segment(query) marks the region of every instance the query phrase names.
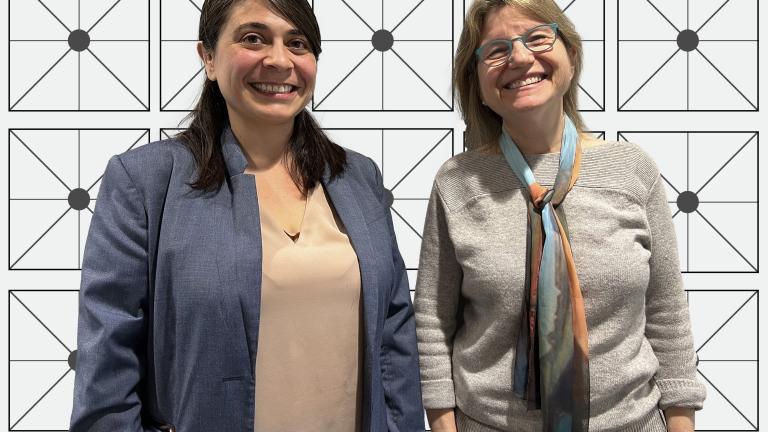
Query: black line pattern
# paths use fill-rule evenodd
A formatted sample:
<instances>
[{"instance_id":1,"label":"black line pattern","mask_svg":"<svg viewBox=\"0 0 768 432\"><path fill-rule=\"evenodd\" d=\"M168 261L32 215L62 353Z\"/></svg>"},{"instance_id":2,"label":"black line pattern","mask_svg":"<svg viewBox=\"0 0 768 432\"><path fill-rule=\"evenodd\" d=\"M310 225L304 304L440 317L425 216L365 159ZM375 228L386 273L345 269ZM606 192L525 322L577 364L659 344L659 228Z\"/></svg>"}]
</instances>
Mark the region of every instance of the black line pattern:
<instances>
[{"instance_id":1,"label":"black line pattern","mask_svg":"<svg viewBox=\"0 0 768 432\"><path fill-rule=\"evenodd\" d=\"M83 13L79 0L76 5L76 21L67 26L65 19L55 13L46 0L31 2L23 0L11 0L13 7L8 10L18 10L18 16L8 16L14 23L9 31L9 111L149 111L149 0L116 0L84 29L80 26ZM44 33L40 39L26 36L13 36L19 32L25 32L24 26L36 27L42 24L35 22L27 23L24 11L38 12L42 11L62 26L61 38L53 39ZM138 23L130 34L122 34L118 37L99 38L110 34L112 23L106 22L123 14L136 14L141 12L141 16L121 16L124 20ZM37 67L31 62L52 55L50 62L39 70L31 70ZM146 34L143 34L142 20L146 21ZM29 55L29 48L33 48L38 55ZM121 56L105 55L113 52L120 52ZM69 82L73 83L74 92L67 86ZM83 81L83 74L89 75L89 80ZM89 61L83 61L84 52ZM48 48L44 54L40 48Z\"/></svg>"},{"instance_id":2,"label":"black line pattern","mask_svg":"<svg viewBox=\"0 0 768 432\"><path fill-rule=\"evenodd\" d=\"M661 177L667 187L667 193L674 221L685 218L683 232L678 222L678 246L681 255L680 259L681 271L685 273L758 273L759 247L757 234L759 230L759 202L757 190L759 181L758 158L758 132L618 132L618 140L636 142L650 152L653 158L669 167L669 160L683 175L673 179L672 172L666 172L662 169ZM738 196L731 196L725 193L722 186L718 186L718 190L710 191L714 182L721 184L730 181L728 177L734 175L734 170L728 171L730 165L740 163L737 175L748 175L756 184L745 183L741 179L733 180L731 184L738 185ZM722 147L730 149L728 156L713 156L706 149L706 139L714 136L721 137ZM724 211L739 215L738 223L715 222L710 213L719 214ZM678 160L670 148L684 149L684 160ZM700 185L690 184L694 170L700 178ZM671 147L669 141L679 136L680 147ZM698 237L706 234L716 239L708 242ZM750 236L738 235L748 229ZM754 214L754 226L749 222ZM707 167L705 173L698 165ZM709 167L714 163L716 168ZM691 246L698 242L699 246ZM709 161L713 157L718 159Z\"/></svg>"},{"instance_id":3,"label":"black line pattern","mask_svg":"<svg viewBox=\"0 0 768 432\"><path fill-rule=\"evenodd\" d=\"M665 12L657 0L631 0L618 4L619 33L624 35L618 39L618 55L617 105L619 111L758 111L758 89L759 47L757 21L750 20L743 16L743 9L738 12L739 19L728 15L729 9L739 7L752 9L757 17L757 0L724 1L696 26L691 21L691 0L679 5L686 10L685 24L678 22ZM648 62L645 47L672 53L644 79L636 80L634 70ZM651 15L650 20L658 20L662 29L666 28L671 33L661 34L664 30L659 30L657 38L648 39L648 33L657 34L641 26L627 32L622 32L622 24L628 28L641 16ZM754 58L755 62L740 62L740 68L728 68L730 60L722 57L722 50L737 51L748 58ZM713 38L707 30L715 24L731 30L718 30L726 33ZM678 5L674 2L665 2L666 9ZM746 31L751 37L745 39L741 33ZM684 53L685 57L681 62L679 58Z\"/></svg>"},{"instance_id":4,"label":"black line pattern","mask_svg":"<svg viewBox=\"0 0 768 432\"><path fill-rule=\"evenodd\" d=\"M117 154L149 142L149 130L107 130L103 129L67 130L9 130L9 270L39 270L44 269L79 270L82 257L82 235L88 231L83 223L91 218L82 219L82 210L93 214L97 195L96 188L101 180L109 155L93 146L102 146ZM64 168L59 161L49 160L53 157L40 155L35 149L36 145L51 148L51 142L71 148L76 176L70 185L63 179L68 178L54 170ZM56 244L56 250L46 250L32 259L29 254L39 249L43 240L55 229L65 229L76 222L75 233L71 237L72 243ZM41 209L37 204L46 202L56 206L44 206L54 213L50 215L50 224L36 233L14 235L18 232L26 232L31 229L29 221L41 217L35 213ZM37 164L61 186L52 190L39 181L39 170L33 168ZM82 166L88 166L94 177L85 179L88 183L82 183ZM46 191L24 192L27 184L38 184ZM110 142L93 141L102 139L107 135ZM89 144L86 152L82 151L84 142ZM57 162L56 169L49 162Z\"/></svg>"}]
</instances>

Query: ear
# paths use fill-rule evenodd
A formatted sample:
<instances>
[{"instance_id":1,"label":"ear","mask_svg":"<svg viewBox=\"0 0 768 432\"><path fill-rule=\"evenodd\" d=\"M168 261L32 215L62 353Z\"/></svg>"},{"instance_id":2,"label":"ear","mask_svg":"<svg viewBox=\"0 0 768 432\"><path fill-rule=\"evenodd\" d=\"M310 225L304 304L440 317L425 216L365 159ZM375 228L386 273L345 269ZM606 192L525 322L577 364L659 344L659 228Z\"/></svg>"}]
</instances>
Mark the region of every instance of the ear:
<instances>
[{"instance_id":1,"label":"ear","mask_svg":"<svg viewBox=\"0 0 768 432\"><path fill-rule=\"evenodd\" d=\"M198 54L200 58L203 63L208 79L212 81L216 81L215 68L214 70L213 54L206 49L201 41L199 41L196 46Z\"/></svg>"},{"instance_id":2,"label":"ear","mask_svg":"<svg viewBox=\"0 0 768 432\"><path fill-rule=\"evenodd\" d=\"M570 75L572 79L575 73L575 60L577 56L576 51L573 47L570 47L567 49L570 62Z\"/></svg>"}]
</instances>

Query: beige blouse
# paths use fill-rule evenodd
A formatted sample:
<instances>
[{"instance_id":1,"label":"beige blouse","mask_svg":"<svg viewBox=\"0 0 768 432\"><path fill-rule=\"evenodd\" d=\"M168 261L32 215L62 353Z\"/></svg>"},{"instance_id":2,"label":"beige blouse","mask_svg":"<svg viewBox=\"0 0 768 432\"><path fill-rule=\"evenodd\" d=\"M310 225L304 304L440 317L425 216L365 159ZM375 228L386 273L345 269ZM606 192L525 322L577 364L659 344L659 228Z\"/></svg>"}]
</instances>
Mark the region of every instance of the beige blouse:
<instances>
[{"instance_id":1,"label":"beige blouse","mask_svg":"<svg viewBox=\"0 0 768 432\"><path fill-rule=\"evenodd\" d=\"M331 207L322 185L317 185L308 195L300 233L295 242L267 212L260 211L263 257L259 341L255 372L255 431L356 432L360 430L362 386L361 284L357 257L341 223Z\"/></svg>"}]
</instances>

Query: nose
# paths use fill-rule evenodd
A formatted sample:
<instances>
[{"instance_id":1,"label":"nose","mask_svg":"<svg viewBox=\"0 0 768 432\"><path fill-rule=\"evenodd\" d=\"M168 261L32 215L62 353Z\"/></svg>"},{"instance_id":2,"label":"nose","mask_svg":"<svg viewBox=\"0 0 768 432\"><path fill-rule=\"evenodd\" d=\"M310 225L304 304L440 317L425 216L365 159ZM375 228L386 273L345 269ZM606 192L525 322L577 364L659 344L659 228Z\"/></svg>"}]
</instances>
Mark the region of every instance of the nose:
<instances>
[{"instance_id":1,"label":"nose","mask_svg":"<svg viewBox=\"0 0 768 432\"><path fill-rule=\"evenodd\" d=\"M275 69L282 70L289 69L292 67L292 63L289 57L289 53L287 48L281 44L274 43L267 51L266 56L263 61L264 65Z\"/></svg>"},{"instance_id":2,"label":"nose","mask_svg":"<svg viewBox=\"0 0 768 432\"><path fill-rule=\"evenodd\" d=\"M513 66L528 65L532 63L534 59L534 54L519 40L515 40L512 45L512 50L510 54L509 61L508 63Z\"/></svg>"}]
</instances>

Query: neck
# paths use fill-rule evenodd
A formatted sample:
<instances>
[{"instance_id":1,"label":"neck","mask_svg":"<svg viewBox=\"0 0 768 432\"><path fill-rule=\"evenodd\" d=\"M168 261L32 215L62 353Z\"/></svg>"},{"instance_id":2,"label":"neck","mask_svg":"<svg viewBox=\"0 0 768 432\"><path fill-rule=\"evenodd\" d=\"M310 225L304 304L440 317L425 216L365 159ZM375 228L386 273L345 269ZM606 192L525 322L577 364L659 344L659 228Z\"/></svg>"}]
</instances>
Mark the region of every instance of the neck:
<instances>
[{"instance_id":1,"label":"neck","mask_svg":"<svg viewBox=\"0 0 768 432\"><path fill-rule=\"evenodd\" d=\"M293 129L293 121L281 125L261 124L250 121L244 121L238 117L230 115L230 126L245 155L249 169L257 172L267 170L284 161L288 154L289 142Z\"/></svg>"},{"instance_id":2,"label":"neck","mask_svg":"<svg viewBox=\"0 0 768 432\"><path fill-rule=\"evenodd\" d=\"M561 147L563 130L564 130L564 114L561 106L557 109L542 113L532 113L529 115L520 115L510 116L503 119L503 128L513 140L523 154L542 154L559 152Z\"/></svg>"}]
</instances>

